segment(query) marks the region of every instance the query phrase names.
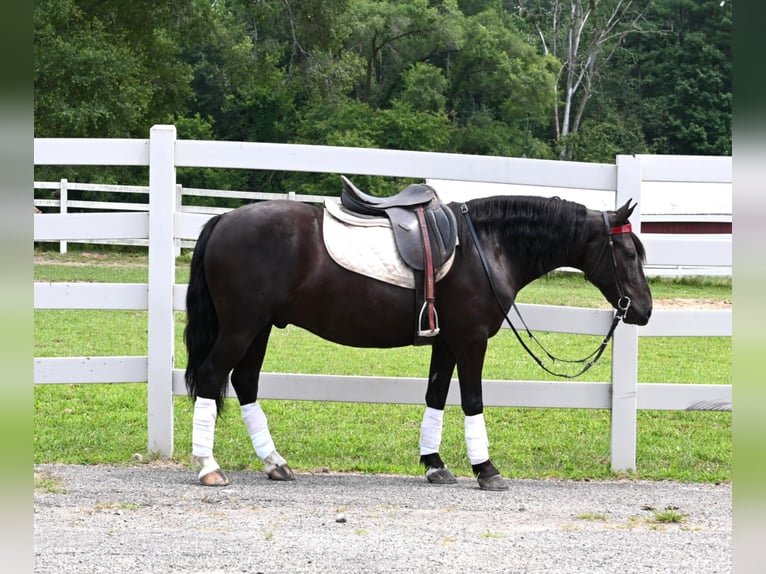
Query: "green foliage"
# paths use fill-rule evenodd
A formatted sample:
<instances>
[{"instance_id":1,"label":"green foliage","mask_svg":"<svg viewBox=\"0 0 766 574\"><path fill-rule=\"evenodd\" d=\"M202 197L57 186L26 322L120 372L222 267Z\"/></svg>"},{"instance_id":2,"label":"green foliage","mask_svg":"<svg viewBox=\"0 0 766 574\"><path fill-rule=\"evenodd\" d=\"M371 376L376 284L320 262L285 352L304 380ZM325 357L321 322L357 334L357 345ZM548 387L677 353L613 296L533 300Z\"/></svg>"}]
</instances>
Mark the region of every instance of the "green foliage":
<instances>
[{"instance_id":1,"label":"green foliage","mask_svg":"<svg viewBox=\"0 0 766 574\"><path fill-rule=\"evenodd\" d=\"M637 154L648 153L647 145L644 140L641 128L636 119L630 117L626 120L612 116L603 121L588 119L584 121L577 132L561 139L559 143L567 147L572 157L578 161L609 163L614 163L617 154Z\"/></svg>"},{"instance_id":2,"label":"green foliage","mask_svg":"<svg viewBox=\"0 0 766 574\"><path fill-rule=\"evenodd\" d=\"M146 121L152 90L142 75L140 56L121 42L117 34L108 30L103 22L97 19L89 19L71 2L43 1L35 3L35 47L34 56L36 137L124 137L132 134L134 127Z\"/></svg>"},{"instance_id":3,"label":"green foliage","mask_svg":"<svg viewBox=\"0 0 766 574\"><path fill-rule=\"evenodd\" d=\"M146 137L152 124L174 122L181 138L318 144L541 158L565 156L584 161L612 161L616 153L728 154L731 150L731 2L680 0L653 1L641 19L642 33L623 37L606 64L587 76L593 92L572 132L558 141L554 125L555 87L566 69L562 54L542 47L538 27L547 22L556 1L526 0L513 4L499 0L311 0L302 1L188 0L171 4L140 0L39 0L34 6L34 44L35 136L40 137ZM179 183L193 187L269 191L307 191L327 193L337 187L337 177L262 171L184 169L178 171ZM132 184L146 184L146 170L119 167L36 167L35 179ZM595 25L615 3L599 2L582 38L593 39ZM373 193L394 193L396 180L371 179Z\"/></svg>"},{"instance_id":4,"label":"green foliage","mask_svg":"<svg viewBox=\"0 0 766 574\"><path fill-rule=\"evenodd\" d=\"M409 106L412 110L442 114L445 110L446 98L445 93L449 83L440 68L426 63L418 62L402 73L403 89L397 100Z\"/></svg>"},{"instance_id":5,"label":"green foliage","mask_svg":"<svg viewBox=\"0 0 766 574\"><path fill-rule=\"evenodd\" d=\"M619 74L609 80L607 87L615 104L633 116L642 129L650 154L731 155L732 72L731 59L732 3L718 0L664 0L652 3L646 19L653 24L649 33L627 39L618 64Z\"/></svg>"}]
</instances>

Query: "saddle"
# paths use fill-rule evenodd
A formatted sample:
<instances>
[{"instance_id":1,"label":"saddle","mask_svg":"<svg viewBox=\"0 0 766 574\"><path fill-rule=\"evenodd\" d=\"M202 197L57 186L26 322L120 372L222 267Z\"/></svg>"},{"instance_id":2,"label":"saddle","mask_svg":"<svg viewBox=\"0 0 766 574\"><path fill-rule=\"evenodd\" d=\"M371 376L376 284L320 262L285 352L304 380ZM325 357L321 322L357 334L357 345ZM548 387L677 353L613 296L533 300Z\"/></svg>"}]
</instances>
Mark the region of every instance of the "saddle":
<instances>
[{"instance_id":1,"label":"saddle","mask_svg":"<svg viewBox=\"0 0 766 574\"><path fill-rule=\"evenodd\" d=\"M368 216L387 217L391 222L396 246L403 261L414 270L416 279L416 344L419 337L433 337L439 333L438 318L435 307L435 269L440 267L453 256L457 240L457 225L455 216L451 209L440 201L432 187L422 184L413 184L391 197L381 198L362 193L346 176L341 176L343 187L340 203L349 211ZM423 325L424 315L428 323Z\"/></svg>"}]
</instances>

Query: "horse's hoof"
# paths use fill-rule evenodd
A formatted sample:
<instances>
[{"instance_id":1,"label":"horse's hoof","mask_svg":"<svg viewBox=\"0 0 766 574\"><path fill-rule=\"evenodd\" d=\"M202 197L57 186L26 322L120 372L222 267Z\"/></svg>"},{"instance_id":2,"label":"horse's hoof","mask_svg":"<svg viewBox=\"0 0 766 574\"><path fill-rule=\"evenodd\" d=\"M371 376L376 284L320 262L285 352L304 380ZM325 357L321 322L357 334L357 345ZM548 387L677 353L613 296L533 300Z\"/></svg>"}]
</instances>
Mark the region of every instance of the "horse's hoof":
<instances>
[{"instance_id":1,"label":"horse's hoof","mask_svg":"<svg viewBox=\"0 0 766 574\"><path fill-rule=\"evenodd\" d=\"M428 468L425 474L427 481L432 484L453 484L457 483L456 477L450 472L446 466L439 468Z\"/></svg>"},{"instance_id":2,"label":"horse's hoof","mask_svg":"<svg viewBox=\"0 0 766 574\"><path fill-rule=\"evenodd\" d=\"M479 476L478 479L479 488L483 490L496 491L504 491L509 489L508 485L500 474L496 474L488 477L483 477Z\"/></svg>"},{"instance_id":3,"label":"horse's hoof","mask_svg":"<svg viewBox=\"0 0 766 574\"><path fill-rule=\"evenodd\" d=\"M204 475L199 477L200 483L205 486L226 486L229 484L229 480L225 475L220 469L216 469Z\"/></svg>"},{"instance_id":4,"label":"horse's hoof","mask_svg":"<svg viewBox=\"0 0 766 574\"><path fill-rule=\"evenodd\" d=\"M274 466L267 469L267 474L269 479L279 481L291 481L295 480L295 476L292 470L286 463L282 465Z\"/></svg>"},{"instance_id":5,"label":"horse's hoof","mask_svg":"<svg viewBox=\"0 0 766 574\"><path fill-rule=\"evenodd\" d=\"M264 459L265 471L269 479L280 481L290 481L295 480L294 474L283 457L275 450Z\"/></svg>"}]
</instances>

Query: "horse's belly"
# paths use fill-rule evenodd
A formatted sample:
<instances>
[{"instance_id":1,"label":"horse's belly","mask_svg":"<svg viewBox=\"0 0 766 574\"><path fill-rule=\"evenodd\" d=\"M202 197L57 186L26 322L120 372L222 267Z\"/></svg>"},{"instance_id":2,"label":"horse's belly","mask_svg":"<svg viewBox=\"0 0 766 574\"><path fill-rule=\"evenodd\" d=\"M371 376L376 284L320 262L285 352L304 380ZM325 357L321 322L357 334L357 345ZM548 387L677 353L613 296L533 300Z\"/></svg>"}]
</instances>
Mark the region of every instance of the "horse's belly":
<instances>
[{"instance_id":1,"label":"horse's belly","mask_svg":"<svg viewBox=\"0 0 766 574\"><path fill-rule=\"evenodd\" d=\"M415 323L415 304L413 291L388 285L366 278L362 282L352 277L346 284L335 289L323 289L320 296L296 297L288 312L284 314L284 321L306 329L324 339L347 346L385 348L406 346L413 343Z\"/></svg>"}]
</instances>

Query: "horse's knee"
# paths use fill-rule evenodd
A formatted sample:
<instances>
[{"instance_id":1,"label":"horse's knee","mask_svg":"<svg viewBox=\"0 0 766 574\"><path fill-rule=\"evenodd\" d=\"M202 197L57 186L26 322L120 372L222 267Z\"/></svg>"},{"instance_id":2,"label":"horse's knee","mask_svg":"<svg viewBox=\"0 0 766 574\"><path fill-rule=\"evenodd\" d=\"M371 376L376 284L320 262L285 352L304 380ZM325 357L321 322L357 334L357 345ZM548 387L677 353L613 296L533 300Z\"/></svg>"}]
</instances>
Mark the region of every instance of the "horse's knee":
<instances>
[{"instance_id":1,"label":"horse's knee","mask_svg":"<svg viewBox=\"0 0 766 574\"><path fill-rule=\"evenodd\" d=\"M483 402L480 400L466 400L461 403L461 406L465 416L468 417L475 416L483 413Z\"/></svg>"}]
</instances>

